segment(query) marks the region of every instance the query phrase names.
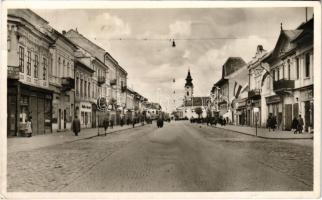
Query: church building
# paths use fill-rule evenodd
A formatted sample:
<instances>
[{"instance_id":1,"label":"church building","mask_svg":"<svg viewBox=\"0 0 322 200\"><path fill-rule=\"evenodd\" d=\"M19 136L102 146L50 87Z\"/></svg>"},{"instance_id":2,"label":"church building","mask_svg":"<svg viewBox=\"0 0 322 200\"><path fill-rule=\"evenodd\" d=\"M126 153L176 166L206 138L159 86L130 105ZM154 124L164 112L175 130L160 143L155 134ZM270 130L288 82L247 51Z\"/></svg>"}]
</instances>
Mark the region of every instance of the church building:
<instances>
[{"instance_id":1,"label":"church building","mask_svg":"<svg viewBox=\"0 0 322 200\"><path fill-rule=\"evenodd\" d=\"M186 79L185 78L186 82L184 87L185 91L184 95L183 104L178 108L177 109L178 117L182 119L186 118L188 119L201 117L199 118L205 118L207 115L207 106L210 100L210 97L195 97L194 94L194 86L192 82L193 78L192 80L191 74L189 69L188 72ZM201 108L202 112L199 117L198 112L195 111L198 109Z\"/></svg>"}]
</instances>

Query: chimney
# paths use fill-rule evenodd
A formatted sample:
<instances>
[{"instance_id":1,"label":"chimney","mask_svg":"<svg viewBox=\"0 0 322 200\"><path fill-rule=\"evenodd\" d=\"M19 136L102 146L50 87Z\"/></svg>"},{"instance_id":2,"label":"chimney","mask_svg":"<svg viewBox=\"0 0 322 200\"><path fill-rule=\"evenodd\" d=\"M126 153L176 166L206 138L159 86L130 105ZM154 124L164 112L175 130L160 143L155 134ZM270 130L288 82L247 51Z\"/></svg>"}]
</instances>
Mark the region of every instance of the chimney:
<instances>
[{"instance_id":1,"label":"chimney","mask_svg":"<svg viewBox=\"0 0 322 200\"><path fill-rule=\"evenodd\" d=\"M258 45L257 48L257 52L262 52L263 50L263 46L262 45Z\"/></svg>"},{"instance_id":2,"label":"chimney","mask_svg":"<svg viewBox=\"0 0 322 200\"><path fill-rule=\"evenodd\" d=\"M65 35L66 33L65 29L64 31L63 29L62 34Z\"/></svg>"}]
</instances>

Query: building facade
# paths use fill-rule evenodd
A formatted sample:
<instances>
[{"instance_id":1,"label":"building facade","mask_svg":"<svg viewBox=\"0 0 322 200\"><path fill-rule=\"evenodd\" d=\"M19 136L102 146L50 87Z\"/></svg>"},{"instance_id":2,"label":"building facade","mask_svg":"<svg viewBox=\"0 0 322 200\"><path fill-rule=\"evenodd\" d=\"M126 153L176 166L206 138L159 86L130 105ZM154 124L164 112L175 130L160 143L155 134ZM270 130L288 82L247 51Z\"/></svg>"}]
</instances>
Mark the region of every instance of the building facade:
<instances>
[{"instance_id":1,"label":"building facade","mask_svg":"<svg viewBox=\"0 0 322 200\"><path fill-rule=\"evenodd\" d=\"M49 86L49 78L48 74L49 66L52 65L50 47L56 42L50 36L52 29L45 20L30 10L26 9L9 9L7 25L8 31L8 50L8 92L7 96L8 108L8 136L18 136L22 135L25 128L26 122L30 118L33 125L33 135L43 134L52 132L52 106L53 92Z\"/></svg>"}]
</instances>

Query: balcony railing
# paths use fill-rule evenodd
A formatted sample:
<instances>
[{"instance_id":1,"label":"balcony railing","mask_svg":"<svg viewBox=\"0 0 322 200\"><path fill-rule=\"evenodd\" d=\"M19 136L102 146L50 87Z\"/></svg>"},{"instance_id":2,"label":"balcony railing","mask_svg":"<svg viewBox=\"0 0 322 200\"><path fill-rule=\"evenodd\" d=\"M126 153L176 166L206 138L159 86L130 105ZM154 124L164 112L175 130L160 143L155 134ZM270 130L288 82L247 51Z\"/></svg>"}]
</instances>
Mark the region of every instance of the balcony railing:
<instances>
[{"instance_id":1,"label":"balcony railing","mask_svg":"<svg viewBox=\"0 0 322 200\"><path fill-rule=\"evenodd\" d=\"M111 81L110 79L110 85L116 85L117 81L116 79L112 79Z\"/></svg>"},{"instance_id":2,"label":"balcony railing","mask_svg":"<svg viewBox=\"0 0 322 200\"><path fill-rule=\"evenodd\" d=\"M67 91L73 89L75 86L75 82L73 78L71 77L63 77L61 80L62 85L62 89L63 91Z\"/></svg>"},{"instance_id":3,"label":"balcony railing","mask_svg":"<svg viewBox=\"0 0 322 200\"><path fill-rule=\"evenodd\" d=\"M294 80L290 80L280 79L282 80L274 81L273 84L273 88L274 92L285 92L283 91L294 89Z\"/></svg>"},{"instance_id":4,"label":"balcony railing","mask_svg":"<svg viewBox=\"0 0 322 200\"><path fill-rule=\"evenodd\" d=\"M106 80L105 76L98 76L98 84L101 85L105 83L106 81Z\"/></svg>"},{"instance_id":5,"label":"balcony railing","mask_svg":"<svg viewBox=\"0 0 322 200\"><path fill-rule=\"evenodd\" d=\"M254 90L250 90L248 93L248 98L253 99L260 99L261 97L261 90L259 89L252 89Z\"/></svg>"}]
</instances>

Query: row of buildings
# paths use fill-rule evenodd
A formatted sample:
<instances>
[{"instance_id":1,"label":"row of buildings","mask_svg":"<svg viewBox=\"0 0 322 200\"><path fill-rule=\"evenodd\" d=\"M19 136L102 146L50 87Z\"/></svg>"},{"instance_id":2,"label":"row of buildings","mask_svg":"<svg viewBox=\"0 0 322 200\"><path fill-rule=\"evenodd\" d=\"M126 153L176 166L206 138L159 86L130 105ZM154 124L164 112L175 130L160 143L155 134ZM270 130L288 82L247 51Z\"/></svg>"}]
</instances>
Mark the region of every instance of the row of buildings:
<instances>
[{"instance_id":1,"label":"row of buildings","mask_svg":"<svg viewBox=\"0 0 322 200\"><path fill-rule=\"evenodd\" d=\"M222 77L213 86L211 90L211 110L228 119L230 123L238 125L259 126L266 127L267 119L270 114L276 117L278 129L285 130L291 130L292 119L301 115L304 120L304 127L305 131L312 132L314 127L314 94L313 85L314 81L313 46L313 33L314 17L298 26L295 30L284 30L281 24L279 37L273 50L269 51L265 50L262 45L258 45L254 57L247 64L242 58L236 57L229 57L222 68Z\"/></svg>"},{"instance_id":2,"label":"row of buildings","mask_svg":"<svg viewBox=\"0 0 322 200\"><path fill-rule=\"evenodd\" d=\"M71 123L75 115L79 117L82 127L97 127L106 116L117 124L123 118L135 118L139 113L157 114L161 109L160 105L148 102L149 100L127 86L127 72L108 52L79 33L77 29L59 32L50 26L48 22L34 12L28 9L9 9L7 25L8 79L7 109L8 121L8 136L19 136L24 129L26 121L31 117L33 126L33 134L43 134L70 129Z\"/></svg>"}]
</instances>

